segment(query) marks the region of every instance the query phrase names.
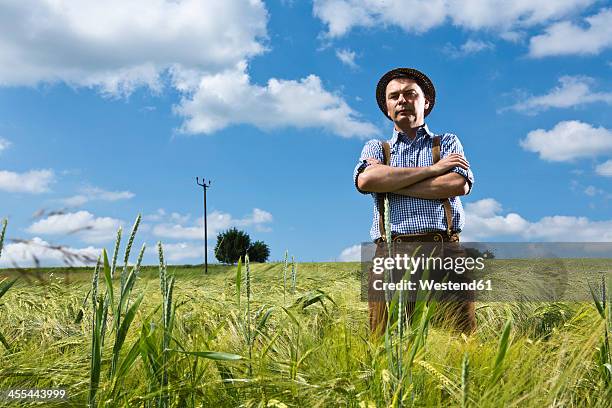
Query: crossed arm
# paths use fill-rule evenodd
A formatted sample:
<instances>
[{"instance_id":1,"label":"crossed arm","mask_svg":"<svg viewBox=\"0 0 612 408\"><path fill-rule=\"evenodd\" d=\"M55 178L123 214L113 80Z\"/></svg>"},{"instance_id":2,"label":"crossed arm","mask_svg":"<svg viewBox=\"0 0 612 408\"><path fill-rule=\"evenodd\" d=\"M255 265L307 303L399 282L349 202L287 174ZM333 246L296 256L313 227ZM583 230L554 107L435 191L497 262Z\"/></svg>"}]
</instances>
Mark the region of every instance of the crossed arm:
<instances>
[{"instance_id":1,"label":"crossed arm","mask_svg":"<svg viewBox=\"0 0 612 408\"><path fill-rule=\"evenodd\" d=\"M455 167L460 167L467 170L470 166L466 159L460 154L452 153L432 166L407 168L386 166L375 159L367 159L369 166L358 176L357 185L361 190L371 192L386 192L426 199L443 199L467 194L469 190L469 184L463 176L454 172L448 172Z\"/></svg>"}]
</instances>

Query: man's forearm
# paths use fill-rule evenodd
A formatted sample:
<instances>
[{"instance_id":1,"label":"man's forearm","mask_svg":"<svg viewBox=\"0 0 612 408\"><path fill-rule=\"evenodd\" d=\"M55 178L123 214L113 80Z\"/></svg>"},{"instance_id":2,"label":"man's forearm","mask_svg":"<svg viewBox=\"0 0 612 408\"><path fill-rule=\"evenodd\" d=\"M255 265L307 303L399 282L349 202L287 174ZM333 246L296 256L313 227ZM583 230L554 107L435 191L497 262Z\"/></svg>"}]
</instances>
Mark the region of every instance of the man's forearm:
<instances>
[{"instance_id":1,"label":"man's forearm","mask_svg":"<svg viewBox=\"0 0 612 408\"><path fill-rule=\"evenodd\" d=\"M407 187L423 181L437 175L436 171L431 167L394 167L378 164L367 167L365 171L358 176L358 187L364 191L379 193L384 192L393 192Z\"/></svg>"},{"instance_id":2,"label":"man's forearm","mask_svg":"<svg viewBox=\"0 0 612 408\"><path fill-rule=\"evenodd\" d=\"M446 174L424 180L403 188L393 191L393 193L408 196L425 199L443 199L467 194L469 190L469 186L465 178L456 172L451 172Z\"/></svg>"}]
</instances>

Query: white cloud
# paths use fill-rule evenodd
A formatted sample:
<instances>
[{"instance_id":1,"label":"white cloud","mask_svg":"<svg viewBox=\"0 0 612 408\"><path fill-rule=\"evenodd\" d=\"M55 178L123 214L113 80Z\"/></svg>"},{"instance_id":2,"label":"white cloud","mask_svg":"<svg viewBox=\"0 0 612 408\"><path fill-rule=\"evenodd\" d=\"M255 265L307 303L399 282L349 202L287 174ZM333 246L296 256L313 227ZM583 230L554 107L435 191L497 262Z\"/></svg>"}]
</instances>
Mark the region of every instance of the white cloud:
<instances>
[{"instance_id":1,"label":"white cloud","mask_svg":"<svg viewBox=\"0 0 612 408\"><path fill-rule=\"evenodd\" d=\"M445 0L436 0L425 2L411 0L382 2L373 0L315 0L313 9L314 15L323 21L328 27L327 35L331 37L338 37L344 35L355 27L371 27L375 25L396 25L409 32L424 32L442 23L446 17Z\"/></svg>"},{"instance_id":2,"label":"white cloud","mask_svg":"<svg viewBox=\"0 0 612 408\"><path fill-rule=\"evenodd\" d=\"M108 201L112 202L120 200L130 199L134 197L134 193L127 191L108 191L95 187L88 187L81 190L81 193L70 197L58 200L65 205L71 207L75 207L83 205L88 202L93 201Z\"/></svg>"},{"instance_id":3,"label":"white cloud","mask_svg":"<svg viewBox=\"0 0 612 408\"><path fill-rule=\"evenodd\" d=\"M143 216L143 220L146 221L156 222L160 221L166 217L166 211L162 208L158 208L155 213L151 214L146 214Z\"/></svg>"},{"instance_id":4,"label":"white cloud","mask_svg":"<svg viewBox=\"0 0 612 408\"><path fill-rule=\"evenodd\" d=\"M443 48L443 52L452 57L457 58L462 57L480 52L487 50L492 50L496 47L493 43L480 40L475 40L469 39L459 47L457 47L449 43Z\"/></svg>"},{"instance_id":5,"label":"white cloud","mask_svg":"<svg viewBox=\"0 0 612 408\"><path fill-rule=\"evenodd\" d=\"M320 128L345 137L364 137L378 134L378 129L368 122L360 121L356 112L339 96L324 89L320 78L315 75L310 75L298 81L271 78L265 87L250 83L246 63L240 63L233 69L219 74L202 77L197 90L188 98L182 98L180 105L175 107L175 112L186 118L182 130L187 133L211 133L234 124L249 124L262 129L273 129L293 126L299 128ZM240 89L240 102L236 102L236 89Z\"/></svg>"},{"instance_id":6,"label":"white cloud","mask_svg":"<svg viewBox=\"0 0 612 408\"><path fill-rule=\"evenodd\" d=\"M595 128L589 124L578 121L565 121L557 123L554 128L548 131L543 129L539 129L529 132L526 138L520 141L520 145L526 150L533 152L539 153L541 159L549 161L571 161L576 158L593 157L610 153L612 152L612 131L602 127Z\"/></svg>"},{"instance_id":7,"label":"white cloud","mask_svg":"<svg viewBox=\"0 0 612 408\"><path fill-rule=\"evenodd\" d=\"M561 216L556 215L543 218L537 222L531 224L525 235L531 239L538 239L548 241L594 242L608 242L612 241L612 220L596 221L592 221L585 217Z\"/></svg>"},{"instance_id":8,"label":"white cloud","mask_svg":"<svg viewBox=\"0 0 612 408\"><path fill-rule=\"evenodd\" d=\"M544 217L535 222L530 222L515 212L502 215L502 205L493 199L486 199L488 203L483 206L490 209L493 201L494 213L487 211L483 213L477 210L482 207L480 201L466 204L466 222L462 237L462 241L472 241L485 240L489 238L512 237L530 241L537 240L543 241L574 242L608 242L612 240L612 220L594 221L585 217L563 216L556 215Z\"/></svg>"},{"instance_id":9,"label":"white cloud","mask_svg":"<svg viewBox=\"0 0 612 408\"><path fill-rule=\"evenodd\" d=\"M544 0L522 0L509 2L504 0L449 0L449 16L455 25L474 30L486 28L506 31L511 28L518 27L529 27L540 24L572 14L595 2L595 0L558 0L553 2Z\"/></svg>"},{"instance_id":10,"label":"white cloud","mask_svg":"<svg viewBox=\"0 0 612 408\"><path fill-rule=\"evenodd\" d=\"M19 173L8 171L4 171L0 170L0 189L8 192L27 193L37 194L49 191L49 187L55 180L55 175L53 171L49 169L45 169L43 170L33 170L23 173Z\"/></svg>"},{"instance_id":11,"label":"white cloud","mask_svg":"<svg viewBox=\"0 0 612 408\"><path fill-rule=\"evenodd\" d=\"M242 218L233 218L231 214L218 211L214 211L207 216L208 235L209 239L214 239L216 234L231 227L252 227L258 231L267 232L271 230L268 224L273 221L273 217L271 213L254 207L252 213ZM187 219L177 214L178 217L171 218L170 222L163 222L153 227L153 234L159 237L174 239L189 240L203 240L203 223L202 219L198 219L194 225L188 226L182 225Z\"/></svg>"},{"instance_id":12,"label":"white cloud","mask_svg":"<svg viewBox=\"0 0 612 408\"><path fill-rule=\"evenodd\" d=\"M139 86L147 86L157 91L162 87L160 76L169 68L172 72L191 70L202 72L217 72L265 51L264 41L266 37L267 12L263 2L256 0L210 1L192 0L175 1L155 0L110 0L102 3L94 0L69 1L65 0L46 1L22 0L1 3L0 8L0 85L34 85L38 83L62 81L72 85L98 87L104 92L116 95L127 94Z\"/></svg>"},{"instance_id":13,"label":"white cloud","mask_svg":"<svg viewBox=\"0 0 612 408\"><path fill-rule=\"evenodd\" d=\"M612 160L607 160L607 161L598 165L595 170L597 174L601 175L602 176L612 177Z\"/></svg>"},{"instance_id":14,"label":"white cloud","mask_svg":"<svg viewBox=\"0 0 612 408\"><path fill-rule=\"evenodd\" d=\"M359 244L343 249L339 256L339 262L357 262L361 260L361 245Z\"/></svg>"},{"instance_id":15,"label":"white cloud","mask_svg":"<svg viewBox=\"0 0 612 408\"><path fill-rule=\"evenodd\" d=\"M466 219L465 227L462 235L464 241L474 241L481 240L488 237L505 236L512 236L519 235L529 226L529 222L518 214L514 213L510 213L506 215L498 215L502 210L501 204L493 199L489 198L472 203L467 203L465 207Z\"/></svg>"},{"instance_id":16,"label":"white cloud","mask_svg":"<svg viewBox=\"0 0 612 408\"><path fill-rule=\"evenodd\" d=\"M612 47L612 14L612 9L603 9L598 13L584 19L589 26L585 28L568 21L559 22L552 25L546 29L545 33L531 38L529 55L532 57L541 57L561 55L593 55L598 54L607 48Z\"/></svg>"},{"instance_id":17,"label":"white cloud","mask_svg":"<svg viewBox=\"0 0 612 408\"><path fill-rule=\"evenodd\" d=\"M353 69L359 68L358 67L358 66L355 62L356 54L355 52L348 49L342 49L340 50L336 50L336 55L339 60L346 65Z\"/></svg>"},{"instance_id":18,"label":"white cloud","mask_svg":"<svg viewBox=\"0 0 612 408\"><path fill-rule=\"evenodd\" d=\"M506 1L502 0L434 0L430 1L410 0L389 0L383 2L379 0L314 0L313 13L327 25L327 37L341 37L356 27L397 26L409 33L422 33L443 24L449 19L453 25L471 30L488 29L498 31L505 36L517 27L530 27L569 15L591 4L596 0L563 0L557 1L533 0Z\"/></svg>"},{"instance_id":19,"label":"white cloud","mask_svg":"<svg viewBox=\"0 0 612 408\"><path fill-rule=\"evenodd\" d=\"M4 150L11 146L11 142L4 138L0 137L0 153Z\"/></svg>"},{"instance_id":20,"label":"white cloud","mask_svg":"<svg viewBox=\"0 0 612 408\"><path fill-rule=\"evenodd\" d=\"M475 202L466 204L466 210L471 214L481 217L488 218L492 217L499 212L501 212L502 208L501 204L494 199L490 198L486 198Z\"/></svg>"},{"instance_id":21,"label":"white cloud","mask_svg":"<svg viewBox=\"0 0 612 408\"><path fill-rule=\"evenodd\" d=\"M271 78L265 87L252 84L246 71L248 60L266 52L268 11L261 0L229 0L225 1L111 0L102 3L92 0L73 1L63 0L43 1L26 0L0 3L0 85L32 85L61 82L77 87L92 87L104 94L116 97L127 96L140 86L159 93L167 84L174 87L182 98L174 112L185 118L180 129L187 133L211 133L234 124L248 124L264 129L319 127L343 136L371 136L379 133L373 125L358 118L358 114L339 96L324 89L319 77L312 75L296 80ZM235 87L241 87L241 106L235 106ZM70 199L71 204L83 204L86 198L81 194Z\"/></svg>"},{"instance_id":22,"label":"white cloud","mask_svg":"<svg viewBox=\"0 0 612 408\"><path fill-rule=\"evenodd\" d=\"M85 242L98 243L111 241L115 240L117 229L124 223L120 220L108 217L96 217L87 211L80 211L69 213L52 215L34 223L26 230L32 234L53 235L58 235L75 234Z\"/></svg>"},{"instance_id":23,"label":"white cloud","mask_svg":"<svg viewBox=\"0 0 612 408\"><path fill-rule=\"evenodd\" d=\"M61 251L46 241L38 237L34 237L28 242L19 242L6 244L1 255L0 262L0 267L12 267L16 265L20 267L36 266L36 260L39 260L41 266L48 266L65 264L65 252L77 256L71 260L73 266L84 266L90 263L84 262L87 258L95 260L101 253L101 249L92 247L81 248L63 247Z\"/></svg>"},{"instance_id":24,"label":"white cloud","mask_svg":"<svg viewBox=\"0 0 612 408\"><path fill-rule=\"evenodd\" d=\"M193 239L191 240L199 239L203 239L203 230L202 226L185 226L178 224L163 223L163 224L156 225L153 229L153 234L160 237L174 239ZM212 239L213 234L214 235L211 231L210 235ZM209 228L209 232L212 230Z\"/></svg>"},{"instance_id":25,"label":"white cloud","mask_svg":"<svg viewBox=\"0 0 612 408\"><path fill-rule=\"evenodd\" d=\"M183 242L175 243L163 244L164 258L168 261L172 261L174 262L188 260L194 260L201 261L204 257L204 249L202 244L198 244ZM155 247L155 254L157 254L157 247Z\"/></svg>"},{"instance_id":26,"label":"white cloud","mask_svg":"<svg viewBox=\"0 0 612 408\"><path fill-rule=\"evenodd\" d=\"M595 186L590 185L586 187L584 191L585 194L592 197L599 194L603 194L604 192L604 191L595 187Z\"/></svg>"},{"instance_id":27,"label":"white cloud","mask_svg":"<svg viewBox=\"0 0 612 408\"><path fill-rule=\"evenodd\" d=\"M538 96L532 96L523 101L516 104L506 109L512 109L521 112L528 113L534 113L551 108L566 108L588 104L588 103L601 102L612 104L612 92L593 92L589 87L595 82L592 78L584 76L561 76L559 80L560 85L554 88L546 94Z\"/></svg>"}]
</instances>

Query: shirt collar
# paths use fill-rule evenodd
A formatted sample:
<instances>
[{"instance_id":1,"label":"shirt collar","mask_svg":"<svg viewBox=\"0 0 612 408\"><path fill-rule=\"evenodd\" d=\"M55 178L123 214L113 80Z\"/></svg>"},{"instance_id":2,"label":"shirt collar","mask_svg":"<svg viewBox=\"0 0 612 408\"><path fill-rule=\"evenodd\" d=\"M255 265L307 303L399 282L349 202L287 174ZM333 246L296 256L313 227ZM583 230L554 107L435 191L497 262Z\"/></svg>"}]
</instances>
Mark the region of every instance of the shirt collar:
<instances>
[{"instance_id":1,"label":"shirt collar","mask_svg":"<svg viewBox=\"0 0 612 408\"><path fill-rule=\"evenodd\" d=\"M413 141L407 137L404 133L399 131L393 127L393 136L391 140L392 145L396 144L398 141L403 140L407 142ZM426 136L433 137L435 136L428 128L427 124L424 124L417 129L415 140L422 136Z\"/></svg>"}]
</instances>

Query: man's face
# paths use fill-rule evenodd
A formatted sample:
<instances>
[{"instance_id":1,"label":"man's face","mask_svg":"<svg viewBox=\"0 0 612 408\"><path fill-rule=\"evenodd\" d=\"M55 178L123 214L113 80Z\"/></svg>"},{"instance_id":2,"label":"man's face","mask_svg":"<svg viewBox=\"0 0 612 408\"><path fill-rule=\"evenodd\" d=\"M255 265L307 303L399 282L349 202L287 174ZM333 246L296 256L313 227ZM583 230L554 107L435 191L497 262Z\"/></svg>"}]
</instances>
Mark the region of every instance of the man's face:
<instances>
[{"instance_id":1,"label":"man's face","mask_svg":"<svg viewBox=\"0 0 612 408\"><path fill-rule=\"evenodd\" d=\"M408 78L398 78L390 81L386 88L386 104L388 115L391 118L398 128L413 127L421 126L424 122L424 112L429 106L429 102L425 97L423 92L419 85L413 80Z\"/></svg>"}]
</instances>

